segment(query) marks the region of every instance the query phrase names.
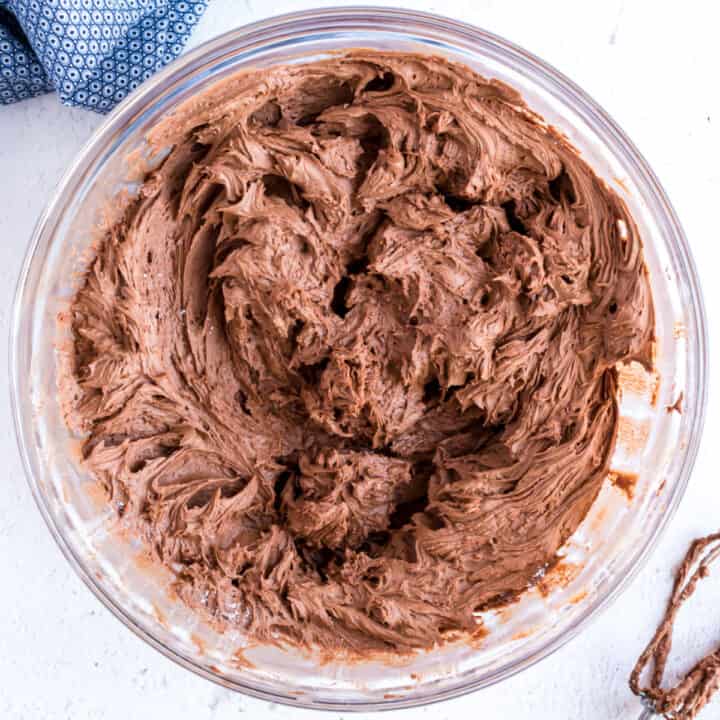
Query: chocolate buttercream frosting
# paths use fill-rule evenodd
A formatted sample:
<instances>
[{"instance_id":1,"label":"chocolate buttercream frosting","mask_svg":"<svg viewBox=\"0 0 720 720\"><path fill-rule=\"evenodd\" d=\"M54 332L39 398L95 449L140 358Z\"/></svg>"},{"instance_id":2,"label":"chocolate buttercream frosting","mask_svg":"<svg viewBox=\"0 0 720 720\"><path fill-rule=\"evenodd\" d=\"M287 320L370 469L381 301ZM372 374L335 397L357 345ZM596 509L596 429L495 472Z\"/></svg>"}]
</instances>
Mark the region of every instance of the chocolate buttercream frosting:
<instances>
[{"instance_id":1,"label":"chocolate buttercream frosting","mask_svg":"<svg viewBox=\"0 0 720 720\"><path fill-rule=\"evenodd\" d=\"M407 652L474 632L477 611L523 592L583 519L606 477L618 422L616 364L635 360L650 368L654 315L641 241L624 205L562 137L527 108L515 90L443 59L418 55L357 51L325 60L241 74L210 88L163 121L149 136L151 147L171 149L122 209L122 218L105 232L67 316L73 342L61 369L64 408L69 426L84 433L83 464L105 488L121 519L176 576L177 591L188 604L253 638L352 653Z\"/></svg>"},{"instance_id":2,"label":"chocolate buttercream frosting","mask_svg":"<svg viewBox=\"0 0 720 720\"><path fill-rule=\"evenodd\" d=\"M635 665L630 678L630 689L641 697L653 711L673 720L693 720L710 700L720 687L720 647L695 664L691 670L672 688L664 689L662 685L667 662L672 646L672 639L675 621L680 608L694 593L700 580L710 575L710 565L720 557L720 532L695 540L691 545L683 561L677 571L673 588L664 616L653 637ZM644 686L641 677L646 670L652 670L649 682Z\"/></svg>"}]
</instances>

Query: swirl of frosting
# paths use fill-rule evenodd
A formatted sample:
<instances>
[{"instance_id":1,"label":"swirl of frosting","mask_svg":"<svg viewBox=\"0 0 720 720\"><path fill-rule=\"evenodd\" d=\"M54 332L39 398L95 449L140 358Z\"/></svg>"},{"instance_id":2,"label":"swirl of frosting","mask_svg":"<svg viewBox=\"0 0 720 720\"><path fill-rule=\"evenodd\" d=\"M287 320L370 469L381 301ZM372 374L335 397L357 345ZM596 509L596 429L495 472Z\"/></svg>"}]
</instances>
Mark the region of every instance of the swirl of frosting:
<instances>
[{"instance_id":1,"label":"swirl of frosting","mask_svg":"<svg viewBox=\"0 0 720 720\"><path fill-rule=\"evenodd\" d=\"M61 383L67 423L86 434L83 464L106 488L122 519L176 575L178 592L188 604L255 639L359 653L425 648L474 630L478 610L522 593L584 518L606 476L617 427L616 364L636 360L650 367L654 317L640 237L624 206L561 136L529 110L514 90L439 57L358 51L315 62L239 74L192 99L152 131L150 143L171 150L104 235L68 314L73 346L64 358Z\"/></svg>"}]
</instances>

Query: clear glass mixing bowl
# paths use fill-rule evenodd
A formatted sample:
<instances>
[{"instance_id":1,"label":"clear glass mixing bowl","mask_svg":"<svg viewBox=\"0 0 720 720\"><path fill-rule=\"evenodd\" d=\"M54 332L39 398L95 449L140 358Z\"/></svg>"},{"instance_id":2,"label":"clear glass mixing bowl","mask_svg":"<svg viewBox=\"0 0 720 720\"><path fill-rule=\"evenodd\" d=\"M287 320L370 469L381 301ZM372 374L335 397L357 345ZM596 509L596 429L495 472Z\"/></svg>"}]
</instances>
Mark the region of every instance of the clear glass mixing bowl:
<instances>
[{"instance_id":1,"label":"clear glass mixing bowl","mask_svg":"<svg viewBox=\"0 0 720 720\"><path fill-rule=\"evenodd\" d=\"M505 40L464 24L416 12L367 8L343 8L296 13L234 30L190 52L145 83L107 118L69 169L37 226L18 283L11 342L12 400L20 448L34 497L59 546L85 583L124 624L169 657L197 673L236 690L273 701L309 707L348 710L413 706L456 696L501 680L541 659L570 639L617 596L644 561L679 504L695 457L702 426L706 393L706 334L698 280L682 229L657 179L627 137L585 93L548 65ZM588 517L562 550L565 557L556 570L514 606L484 614L489 635L472 643L458 643L393 663L323 664L299 651L262 647L244 650L245 640L237 633L221 635L200 623L169 591L169 574L142 561L136 542L113 533L113 513L78 464L78 440L66 430L57 401L56 349L64 340L57 318L73 291L97 223L110 198L133 180L126 161L131 151L142 151L147 130L182 101L242 68L306 62L352 46L441 54L518 88L530 106L566 135L590 164L624 198L642 233L657 311L657 372L651 375L631 366L622 372L621 426L612 466L622 483L609 478ZM683 393L682 414L666 410Z\"/></svg>"}]
</instances>

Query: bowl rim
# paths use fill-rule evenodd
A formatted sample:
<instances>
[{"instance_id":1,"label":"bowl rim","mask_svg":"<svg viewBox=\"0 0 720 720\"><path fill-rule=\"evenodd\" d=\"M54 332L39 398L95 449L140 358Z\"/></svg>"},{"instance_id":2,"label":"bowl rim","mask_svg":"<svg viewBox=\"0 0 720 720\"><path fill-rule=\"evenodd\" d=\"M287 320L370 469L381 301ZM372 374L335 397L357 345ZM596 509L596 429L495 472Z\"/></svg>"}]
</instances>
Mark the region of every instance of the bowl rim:
<instances>
[{"instance_id":1,"label":"bowl rim","mask_svg":"<svg viewBox=\"0 0 720 720\"><path fill-rule=\"evenodd\" d=\"M10 327L9 355L11 403L15 434L25 474L37 507L66 560L99 601L130 630L169 659L200 676L228 688L262 700L311 709L354 711L375 711L415 707L459 697L512 676L554 653L577 635L614 602L640 572L675 513L684 494L696 458L704 424L707 399L708 340L704 304L696 267L677 215L659 181L638 149L603 109L575 83L542 59L492 32L436 14L398 8L362 5L319 8L288 13L236 27L203 43L180 56L131 93L99 125L64 174L35 226L17 281ZM315 32L328 32L339 27L332 23L343 22L343 29L373 31L380 23L398 33L400 22L422 30L448 33L450 42L461 40L488 45L537 75L543 89L568 95L580 117L593 121L593 129L619 151L653 200L652 215L666 218L671 245L682 272L689 303L688 314L693 326L690 335L698 350L688 360L688 379L695 379L695 412L690 418L686 444L666 513L632 559L627 574L611 583L606 594L592 603L572 626L517 661L482 677L460 683L419 698L388 698L381 701L336 701L304 700L299 696L269 692L241 682L229 681L197 664L192 658L166 646L100 587L57 526L52 510L35 480L35 464L23 432L26 397L20 394L27 368L21 365L20 347L29 341L27 330L29 313L24 312L28 277L35 262L41 241L53 236L56 223L62 219L66 195L81 184L107 137L140 117L154 93L166 97L175 81L180 80L197 65L207 63L225 49L236 55L255 42L267 43L282 33L297 33L297 23L310 23Z\"/></svg>"}]
</instances>

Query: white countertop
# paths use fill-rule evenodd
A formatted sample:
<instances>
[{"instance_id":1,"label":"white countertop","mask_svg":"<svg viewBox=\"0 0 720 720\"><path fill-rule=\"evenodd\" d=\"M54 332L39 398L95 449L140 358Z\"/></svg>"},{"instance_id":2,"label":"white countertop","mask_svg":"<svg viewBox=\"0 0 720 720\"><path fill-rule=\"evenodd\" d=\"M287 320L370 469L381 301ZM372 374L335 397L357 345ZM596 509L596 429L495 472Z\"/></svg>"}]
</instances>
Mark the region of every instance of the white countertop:
<instances>
[{"instance_id":1,"label":"white countertop","mask_svg":"<svg viewBox=\"0 0 720 720\"><path fill-rule=\"evenodd\" d=\"M89 592L61 556L32 501L16 447L9 406L6 346L15 281L35 222L65 168L102 118L89 112L60 106L53 95L0 108L0 377L7 400L0 422L0 452L6 467L0 512L0 713L6 720L167 718L175 720L236 718L241 711L254 718L297 719L320 715L275 705L237 695L176 666L125 629ZM578 83L609 111L643 152L664 185L682 221L700 271L709 319L711 347L720 335L720 279L716 273L720 259L720 61L717 48L718 12L708 0L677 2L626 0L537 2L517 0L407 0L406 5L455 17L498 33L546 59ZM640 705L627 689L628 672L653 631L670 588L671 571L693 537L720 528L720 482L712 448L720 436L720 397L713 377L704 438L690 486L677 515L644 569L618 601L576 639L536 666L496 686L453 701L392 715L398 719L476 717L545 720L636 720ZM698 616L681 615L677 644L669 665L686 671L691 662L720 639L720 580L709 579L693 601ZM191 40L192 46L228 29L265 16L310 6L340 3L244 0L214 0ZM720 718L720 698L700 718Z\"/></svg>"}]
</instances>

